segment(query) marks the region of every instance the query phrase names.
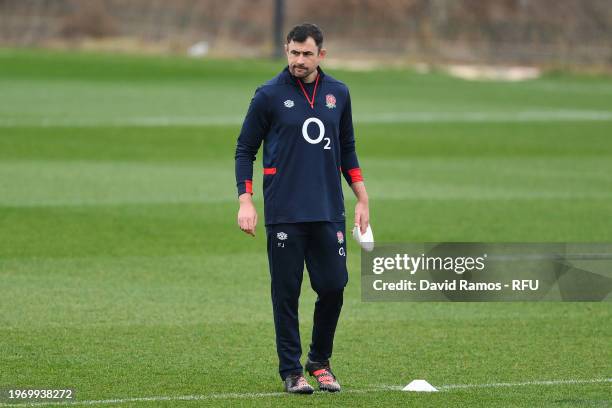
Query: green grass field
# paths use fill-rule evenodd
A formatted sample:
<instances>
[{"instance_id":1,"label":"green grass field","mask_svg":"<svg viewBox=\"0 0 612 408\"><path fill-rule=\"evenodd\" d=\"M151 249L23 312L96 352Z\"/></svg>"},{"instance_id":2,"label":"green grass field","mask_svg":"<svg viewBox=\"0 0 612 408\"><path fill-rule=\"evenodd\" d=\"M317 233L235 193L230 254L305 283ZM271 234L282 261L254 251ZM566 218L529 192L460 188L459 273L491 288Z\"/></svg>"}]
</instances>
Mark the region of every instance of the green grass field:
<instances>
[{"instance_id":1,"label":"green grass field","mask_svg":"<svg viewBox=\"0 0 612 408\"><path fill-rule=\"evenodd\" d=\"M210 405L281 406L501 406L602 407L612 405L612 306L608 303L365 303L360 300L359 253L352 241L349 245L349 283L332 361L344 392L300 397L284 395L278 378L263 224L253 239L237 230L233 154L239 126L255 87L282 69L282 62L251 61L197 61L173 57L133 57L0 49L0 387L76 388L78 399L93 406L174 407ZM459 241L510 242L612 241L612 78L555 75L524 83L466 82L440 75L393 70L369 72L329 71L351 87L358 150L371 201L371 221L380 242ZM314 296L305 278L301 303L303 348L308 349ZM443 389L435 394L402 393L396 388L420 377ZM254 198L263 219L260 160L255 163ZM355 203L346 187L348 214Z\"/></svg>"}]
</instances>

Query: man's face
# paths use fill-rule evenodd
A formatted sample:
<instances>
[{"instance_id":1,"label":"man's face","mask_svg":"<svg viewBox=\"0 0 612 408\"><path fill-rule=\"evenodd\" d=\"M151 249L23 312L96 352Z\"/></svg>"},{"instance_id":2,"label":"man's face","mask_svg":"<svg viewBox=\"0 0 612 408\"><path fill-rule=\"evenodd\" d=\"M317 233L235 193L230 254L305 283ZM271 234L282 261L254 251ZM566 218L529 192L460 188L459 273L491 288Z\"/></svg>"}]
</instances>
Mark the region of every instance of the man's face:
<instances>
[{"instance_id":1,"label":"man's face","mask_svg":"<svg viewBox=\"0 0 612 408\"><path fill-rule=\"evenodd\" d=\"M285 45L285 49L287 56L289 69L292 75L299 78L305 78L314 72L315 72L321 60L325 57L326 51L325 49L319 50L313 38L309 37L303 42L296 42L292 40L291 42Z\"/></svg>"}]
</instances>

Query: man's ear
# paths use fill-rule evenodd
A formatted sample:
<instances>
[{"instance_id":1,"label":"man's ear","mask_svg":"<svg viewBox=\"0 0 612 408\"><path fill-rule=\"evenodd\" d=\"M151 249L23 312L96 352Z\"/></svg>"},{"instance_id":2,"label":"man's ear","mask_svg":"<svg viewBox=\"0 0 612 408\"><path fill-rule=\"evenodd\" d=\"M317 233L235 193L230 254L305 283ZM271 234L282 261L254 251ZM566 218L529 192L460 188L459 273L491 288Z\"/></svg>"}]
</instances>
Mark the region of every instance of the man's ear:
<instances>
[{"instance_id":1,"label":"man's ear","mask_svg":"<svg viewBox=\"0 0 612 408\"><path fill-rule=\"evenodd\" d=\"M286 44L285 43L284 48L285 53L288 53L288 44Z\"/></svg>"},{"instance_id":2,"label":"man's ear","mask_svg":"<svg viewBox=\"0 0 612 408\"><path fill-rule=\"evenodd\" d=\"M325 48L321 48L320 52L319 50L319 55L320 59L324 59L327 53L327 50Z\"/></svg>"}]
</instances>

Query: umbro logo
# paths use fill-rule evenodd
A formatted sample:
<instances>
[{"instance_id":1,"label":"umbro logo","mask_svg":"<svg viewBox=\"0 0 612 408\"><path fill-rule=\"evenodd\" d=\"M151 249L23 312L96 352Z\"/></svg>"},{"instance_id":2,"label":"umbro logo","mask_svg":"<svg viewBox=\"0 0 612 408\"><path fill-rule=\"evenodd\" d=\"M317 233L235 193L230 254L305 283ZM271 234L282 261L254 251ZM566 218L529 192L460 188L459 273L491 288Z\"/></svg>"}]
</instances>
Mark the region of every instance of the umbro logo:
<instances>
[{"instance_id":1,"label":"umbro logo","mask_svg":"<svg viewBox=\"0 0 612 408\"><path fill-rule=\"evenodd\" d=\"M284 106L288 108L292 108L294 105L294 101L289 99L285 101L284 102Z\"/></svg>"}]
</instances>

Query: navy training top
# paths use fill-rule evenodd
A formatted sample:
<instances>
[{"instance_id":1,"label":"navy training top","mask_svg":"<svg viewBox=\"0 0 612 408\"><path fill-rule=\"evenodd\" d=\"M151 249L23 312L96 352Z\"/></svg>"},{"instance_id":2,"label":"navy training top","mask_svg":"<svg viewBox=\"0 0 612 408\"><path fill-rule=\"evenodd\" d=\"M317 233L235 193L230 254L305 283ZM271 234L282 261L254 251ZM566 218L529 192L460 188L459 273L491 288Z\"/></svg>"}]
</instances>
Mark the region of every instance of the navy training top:
<instances>
[{"instance_id":1,"label":"navy training top","mask_svg":"<svg viewBox=\"0 0 612 408\"><path fill-rule=\"evenodd\" d=\"M349 89L346 85L323 72L319 67L317 80L307 84L292 75L287 66L281 73L258 88L252 99L238 138L235 155L235 171L238 194L253 193L252 186L253 164L262 141L264 142L263 165L263 185L265 224L289 223L323 221L338 222L345 221L344 201L341 183L341 172L349 184L363 180L356 153ZM312 98L315 91L313 106L308 100Z\"/></svg>"}]
</instances>

